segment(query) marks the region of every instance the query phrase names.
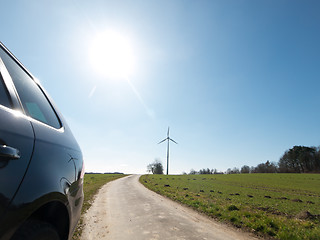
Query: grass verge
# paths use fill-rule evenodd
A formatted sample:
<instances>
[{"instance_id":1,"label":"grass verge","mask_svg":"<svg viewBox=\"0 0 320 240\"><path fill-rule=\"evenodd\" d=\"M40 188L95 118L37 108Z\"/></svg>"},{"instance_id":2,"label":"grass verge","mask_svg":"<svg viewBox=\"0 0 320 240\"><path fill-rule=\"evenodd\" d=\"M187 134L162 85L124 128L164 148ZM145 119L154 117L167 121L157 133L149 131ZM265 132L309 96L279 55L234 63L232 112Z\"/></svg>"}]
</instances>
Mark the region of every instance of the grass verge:
<instances>
[{"instance_id":1,"label":"grass verge","mask_svg":"<svg viewBox=\"0 0 320 240\"><path fill-rule=\"evenodd\" d=\"M291 239L289 240L308 239L315 240L320 238L320 174L232 174L228 175L179 175L175 176L153 175L145 175L140 178L140 182L150 189L160 194L170 198L218 220L255 233L258 235L273 239Z\"/></svg>"},{"instance_id":2,"label":"grass verge","mask_svg":"<svg viewBox=\"0 0 320 240\"><path fill-rule=\"evenodd\" d=\"M73 235L72 239L75 240L79 240L82 232L83 226L83 216L91 206L93 202L93 198L94 196L102 186L109 182L119 178L127 176L128 175L118 174L85 174L84 179L83 192L84 190L84 200L82 209L81 213L81 217L79 221L76 229Z\"/></svg>"}]
</instances>

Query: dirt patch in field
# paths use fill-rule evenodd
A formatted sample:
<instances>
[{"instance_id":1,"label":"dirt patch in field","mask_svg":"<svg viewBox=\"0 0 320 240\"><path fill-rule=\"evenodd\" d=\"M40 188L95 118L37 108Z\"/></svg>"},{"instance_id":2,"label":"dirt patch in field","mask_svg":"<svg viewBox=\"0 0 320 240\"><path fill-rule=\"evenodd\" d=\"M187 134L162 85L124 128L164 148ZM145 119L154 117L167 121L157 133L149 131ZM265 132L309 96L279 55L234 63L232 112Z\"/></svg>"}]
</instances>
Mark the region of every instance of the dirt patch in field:
<instances>
[{"instance_id":1,"label":"dirt patch in field","mask_svg":"<svg viewBox=\"0 0 320 240\"><path fill-rule=\"evenodd\" d=\"M258 207L257 209L265 212L280 216L284 216L288 217L288 215L275 209L268 207Z\"/></svg>"},{"instance_id":2,"label":"dirt patch in field","mask_svg":"<svg viewBox=\"0 0 320 240\"><path fill-rule=\"evenodd\" d=\"M296 216L297 219L305 220L308 219L314 219L315 217L316 216L312 214L308 211L303 211L298 214Z\"/></svg>"}]
</instances>

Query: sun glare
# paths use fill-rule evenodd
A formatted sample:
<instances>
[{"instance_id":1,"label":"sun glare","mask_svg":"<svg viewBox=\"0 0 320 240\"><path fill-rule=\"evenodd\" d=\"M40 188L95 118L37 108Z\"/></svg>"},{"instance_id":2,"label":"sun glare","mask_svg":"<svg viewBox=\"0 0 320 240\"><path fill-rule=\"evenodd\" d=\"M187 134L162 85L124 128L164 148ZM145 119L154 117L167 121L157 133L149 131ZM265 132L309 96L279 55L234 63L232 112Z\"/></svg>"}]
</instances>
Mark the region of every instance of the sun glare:
<instances>
[{"instance_id":1,"label":"sun glare","mask_svg":"<svg viewBox=\"0 0 320 240\"><path fill-rule=\"evenodd\" d=\"M100 33L95 36L89 51L91 64L96 71L101 74L108 77L117 77L126 78L130 76L133 72L134 68L134 56L133 52L132 47L129 40L123 36L116 32L110 31L105 31L107 32Z\"/></svg>"}]
</instances>

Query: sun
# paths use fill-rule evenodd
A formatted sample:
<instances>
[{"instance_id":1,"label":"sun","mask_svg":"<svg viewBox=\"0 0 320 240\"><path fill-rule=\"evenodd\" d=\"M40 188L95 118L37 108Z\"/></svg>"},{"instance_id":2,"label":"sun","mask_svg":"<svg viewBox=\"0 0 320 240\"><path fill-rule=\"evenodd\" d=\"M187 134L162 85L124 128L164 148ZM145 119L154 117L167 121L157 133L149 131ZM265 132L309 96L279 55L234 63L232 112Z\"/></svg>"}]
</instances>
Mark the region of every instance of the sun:
<instances>
[{"instance_id":1,"label":"sun","mask_svg":"<svg viewBox=\"0 0 320 240\"><path fill-rule=\"evenodd\" d=\"M98 34L94 37L91 45L89 51L90 62L95 70L96 71L104 76L114 78L127 78L133 73L135 62L132 46L128 38L116 32L112 31L106 31Z\"/></svg>"}]
</instances>

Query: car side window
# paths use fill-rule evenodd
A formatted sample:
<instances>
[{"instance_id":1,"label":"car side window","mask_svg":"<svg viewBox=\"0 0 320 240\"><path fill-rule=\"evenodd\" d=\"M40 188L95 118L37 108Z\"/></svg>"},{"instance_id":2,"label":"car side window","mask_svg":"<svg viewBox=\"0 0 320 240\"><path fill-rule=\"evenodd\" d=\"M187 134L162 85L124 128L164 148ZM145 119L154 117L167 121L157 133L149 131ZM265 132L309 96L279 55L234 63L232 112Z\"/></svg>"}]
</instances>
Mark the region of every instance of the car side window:
<instances>
[{"instance_id":1,"label":"car side window","mask_svg":"<svg viewBox=\"0 0 320 240\"><path fill-rule=\"evenodd\" d=\"M23 68L9 55L0 47L0 55L13 81L19 96L24 109L27 115L35 119L51 126L55 128L60 128L61 126L60 122L56 114L51 105L39 86L35 82Z\"/></svg>"},{"instance_id":2,"label":"car side window","mask_svg":"<svg viewBox=\"0 0 320 240\"><path fill-rule=\"evenodd\" d=\"M12 106L11 107L11 102L9 98L8 93L3 80L1 73L0 74L0 104L7 107L11 108Z\"/></svg>"}]
</instances>

